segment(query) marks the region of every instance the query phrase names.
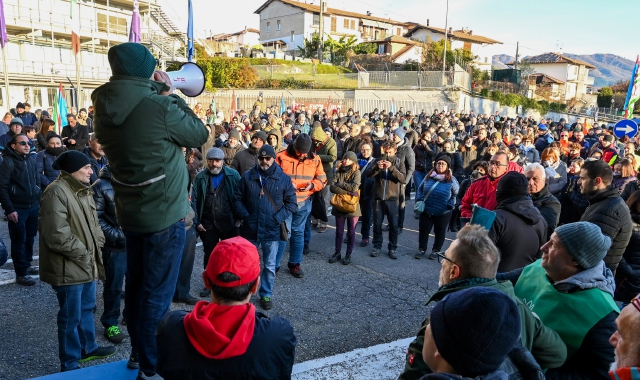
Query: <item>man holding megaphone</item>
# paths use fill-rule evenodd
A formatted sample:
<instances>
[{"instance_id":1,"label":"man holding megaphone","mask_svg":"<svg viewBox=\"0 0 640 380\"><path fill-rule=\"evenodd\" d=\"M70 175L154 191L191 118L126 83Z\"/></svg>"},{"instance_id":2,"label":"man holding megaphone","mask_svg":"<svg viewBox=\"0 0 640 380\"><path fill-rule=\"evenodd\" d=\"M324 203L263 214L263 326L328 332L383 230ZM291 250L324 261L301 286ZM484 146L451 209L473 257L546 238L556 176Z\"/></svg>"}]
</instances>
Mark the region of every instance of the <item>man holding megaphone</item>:
<instances>
[{"instance_id":1,"label":"man holding megaphone","mask_svg":"<svg viewBox=\"0 0 640 380\"><path fill-rule=\"evenodd\" d=\"M127 254L126 315L132 350L128 366L140 369L138 379L156 378L155 368L157 359L155 333L160 320L169 308L175 289L185 237L184 219L190 206L187 192L189 179L181 148L197 148L203 145L209 136L203 123L180 97L174 94L169 74L155 70L156 60L148 49L141 44L124 43L112 47L107 54L113 75L108 82L95 90L91 96L94 106L94 130L110 163L115 198L117 219L126 237Z\"/></svg>"}]
</instances>

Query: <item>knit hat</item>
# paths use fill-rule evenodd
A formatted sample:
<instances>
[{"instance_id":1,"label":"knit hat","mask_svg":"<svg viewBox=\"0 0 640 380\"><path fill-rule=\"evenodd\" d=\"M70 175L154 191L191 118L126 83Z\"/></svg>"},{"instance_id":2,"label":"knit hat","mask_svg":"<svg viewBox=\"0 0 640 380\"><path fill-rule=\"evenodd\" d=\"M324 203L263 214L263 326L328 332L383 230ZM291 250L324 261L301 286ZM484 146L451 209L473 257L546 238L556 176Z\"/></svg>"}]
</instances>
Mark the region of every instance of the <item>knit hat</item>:
<instances>
[{"instance_id":1,"label":"knit hat","mask_svg":"<svg viewBox=\"0 0 640 380\"><path fill-rule=\"evenodd\" d=\"M604 259L611 245L611 239L602 233L601 228L591 222L574 222L576 223L565 224L560 226L555 229L555 233L565 246L568 252L583 268L588 269L595 266Z\"/></svg>"},{"instance_id":2,"label":"knit hat","mask_svg":"<svg viewBox=\"0 0 640 380\"><path fill-rule=\"evenodd\" d=\"M603 139L605 141L609 142L613 142L615 140L613 135L605 135Z\"/></svg>"},{"instance_id":3,"label":"knit hat","mask_svg":"<svg viewBox=\"0 0 640 380\"><path fill-rule=\"evenodd\" d=\"M261 123L259 122L254 122L252 125L252 131L260 131L262 128Z\"/></svg>"},{"instance_id":4,"label":"knit hat","mask_svg":"<svg viewBox=\"0 0 640 380\"><path fill-rule=\"evenodd\" d=\"M285 125L294 125L294 121L290 119L288 119L285 121Z\"/></svg>"},{"instance_id":5,"label":"knit hat","mask_svg":"<svg viewBox=\"0 0 640 380\"><path fill-rule=\"evenodd\" d=\"M442 132L438 134L438 137L442 138L443 140L447 140L449 136L446 132Z\"/></svg>"},{"instance_id":6,"label":"knit hat","mask_svg":"<svg viewBox=\"0 0 640 380\"><path fill-rule=\"evenodd\" d=\"M78 151L72 150L63 153L57 157L53 164L53 169L58 170L62 170L70 174L74 173L85 166L90 164L89 158L84 154Z\"/></svg>"},{"instance_id":7,"label":"knit hat","mask_svg":"<svg viewBox=\"0 0 640 380\"><path fill-rule=\"evenodd\" d=\"M52 138L57 138L61 140L62 142L62 137L54 133L50 133L46 136L46 140L47 144Z\"/></svg>"},{"instance_id":8,"label":"knit hat","mask_svg":"<svg viewBox=\"0 0 640 380\"><path fill-rule=\"evenodd\" d=\"M442 154L436 158L435 163L436 163L439 161L444 161L447 165L447 169L450 169L451 165L451 160L450 156L446 154Z\"/></svg>"},{"instance_id":9,"label":"knit hat","mask_svg":"<svg viewBox=\"0 0 640 380\"><path fill-rule=\"evenodd\" d=\"M265 144L267 141L267 136L265 132L263 131L258 131L252 135L252 140L256 138L261 139Z\"/></svg>"},{"instance_id":10,"label":"knit hat","mask_svg":"<svg viewBox=\"0 0 640 380\"><path fill-rule=\"evenodd\" d=\"M242 140L242 138L239 131L235 128L233 128L229 133L229 138L234 138L240 141Z\"/></svg>"},{"instance_id":11,"label":"knit hat","mask_svg":"<svg viewBox=\"0 0 640 380\"><path fill-rule=\"evenodd\" d=\"M348 152L345 152L342 158L345 159L349 159L353 162L355 163L358 162L357 156L354 152L350 151L346 151Z\"/></svg>"},{"instance_id":12,"label":"knit hat","mask_svg":"<svg viewBox=\"0 0 640 380\"><path fill-rule=\"evenodd\" d=\"M24 126L23 120L17 117L15 117L10 121L9 126L16 124L18 124L22 126Z\"/></svg>"},{"instance_id":13,"label":"knit hat","mask_svg":"<svg viewBox=\"0 0 640 380\"><path fill-rule=\"evenodd\" d=\"M18 104L17 102L16 109L20 108L25 109L25 107L24 103L20 102Z\"/></svg>"},{"instance_id":14,"label":"knit hat","mask_svg":"<svg viewBox=\"0 0 640 380\"><path fill-rule=\"evenodd\" d=\"M265 144L259 149L257 157L264 157L268 156L274 158L276 157L275 151L271 145Z\"/></svg>"},{"instance_id":15,"label":"knit hat","mask_svg":"<svg viewBox=\"0 0 640 380\"><path fill-rule=\"evenodd\" d=\"M528 181L525 175L514 171L510 171L503 175L499 181L497 186L496 199L499 203L502 200L513 197L523 197L528 195Z\"/></svg>"},{"instance_id":16,"label":"knit hat","mask_svg":"<svg viewBox=\"0 0 640 380\"><path fill-rule=\"evenodd\" d=\"M306 134L299 134L294 141L293 145L295 150L298 152L303 153L309 153L310 150L312 145L312 141L310 137Z\"/></svg>"},{"instance_id":17,"label":"knit hat","mask_svg":"<svg viewBox=\"0 0 640 380\"><path fill-rule=\"evenodd\" d=\"M392 132L396 135L402 140L404 140L406 133L404 129L400 127L398 128L397 128Z\"/></svg>"},{"instance_id":18,"label":"knit hat","mask_svg":"<svg viewBox=\"0 0 640 380\"><path fill-rule=\"evenodd\" d=\"M41 113L41 117L42 116L50 117L50 115L48 111L47 110L43 110Z\"/></svg>"},{"instance_id":19,"label":"knit hat","mask_svg":"<svg viewBox=\"0 0 640 380\"><path fill-rule=\"evenodd\" d=\"M257 249L254 245L247 240L241 237L235 237L218 242L209 259L204 275L210 282L218 286L225 287L235 287L251 283L257 279L260 272L260 260ZM239 279L232 282L222 282L218 280L218 276L225 272L229 272L236 275Z\"/></svg>"},{"instance_id":20,"label":"knit hat","mask_svg":"<svg viewBox=\"0 0 640 380\"><path fill-rule=\"evenodd\" d=\"M135 77L149 79L154 72L157 62L151 53L144 45L136 43L128 42L116 45L110 48L108 52L108 59L113 75L118 75Z\"/></svg>"},{"instance_id":21,"label":"knit hat","mask_svg":"<svg viewBox=\"0 0 640 380\"><path fill-rule=\"evenodd\" d=\"M477 286L450 294L436 304L431 313L430 318L431 331L437 349L444 359L449 364L462 376L474 378L478 376L485 375L498 369L517 342L520 336L520 315L515 302L507 295L501 292L490 288Z\"/></svg>"},{"instance_id":22,"label":"knit hat","mask_svg":"<svg viewBox=\"0 0 640 380\"><path fill-rule=\"evenodd\" d=\"M224 153L222 150L216 147L211 147L206 153L206 159L209 160L221 160L225 158Z\"/></svg>"}]
</instances>

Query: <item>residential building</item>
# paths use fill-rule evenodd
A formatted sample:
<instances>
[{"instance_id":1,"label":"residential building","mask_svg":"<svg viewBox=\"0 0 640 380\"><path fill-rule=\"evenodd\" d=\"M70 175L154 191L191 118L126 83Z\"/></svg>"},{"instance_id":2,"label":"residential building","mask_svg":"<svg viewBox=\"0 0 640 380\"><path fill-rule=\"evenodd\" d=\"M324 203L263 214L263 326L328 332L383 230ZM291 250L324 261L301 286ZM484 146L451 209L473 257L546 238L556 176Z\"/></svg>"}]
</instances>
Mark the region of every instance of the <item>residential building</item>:
<instances>
[{"instance_id":1,"label":"residential building","mask_svg":"<svg viewBox=\"0 0 640 380\"><path fill-rule=\"evenodd\" d=\"M381 40L367 41L378 45L378 49L377 53L383 55L390 55L390 61L396 63L405 63L411 61L420 62L422 53L422 43L400 36L394 35Z\"/></svg>"},{"instance_id":2,"label":"residential building","mask_svg":"<svg viewBox=\"0 0 640 380\"><path fill-rule=\"evenodd\" d=\"M133 0L92 0L78 1L79 19L80 51L77 56L78 64L71 50L71 39L70 0L4 0L4 10L7 26L8 43L5 47L10 99L6 99L6 83L0 82L0 107L6 111L22 101L30 102L33 109L50 107L54 102L58 86L61 82L69 96L70 82L79 90L77 107L87 107L90 103L90 95L93 90L107 81L111 75L107 55L110 46L128 41L133 5ZM154 0L139 1L142 41L162 62L187 60L177 52L185 40L185 34L176 28L170 18ZM79 70L80 84L75 80Z\"/></svg>"},{"instance_id":3,"label":"residential building","mask_svg":"<svg viewBox=\"0 0 640 380\"><path fill-rule=\"evenodd\" d=\"M295 56L299 54L297 46L302 46L304 40L319 32L320 16L320 6L292 0L268 0L254 12L260 16L260 41L264 46L278 48ZM368 12L364 14L331 8L326 8L323 12L323 27L325 41L328 35L335 39L345 36L355 36L358 42L382 40L392 36L401 36L408 31L409 24L375 16Z\"/></svg>"}]
</instances>

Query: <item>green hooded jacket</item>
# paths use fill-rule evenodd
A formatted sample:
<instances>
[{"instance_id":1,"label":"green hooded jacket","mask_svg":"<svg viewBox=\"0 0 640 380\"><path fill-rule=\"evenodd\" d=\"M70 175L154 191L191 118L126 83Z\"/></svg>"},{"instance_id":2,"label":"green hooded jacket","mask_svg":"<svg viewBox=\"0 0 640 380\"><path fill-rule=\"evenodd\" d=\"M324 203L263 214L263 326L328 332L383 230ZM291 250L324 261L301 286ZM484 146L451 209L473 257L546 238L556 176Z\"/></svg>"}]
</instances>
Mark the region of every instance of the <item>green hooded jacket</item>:
<instances>
[{"instance_id":1,"label":"green hooded jacket","mask_svg":"<svg viewBox=\"0 0 640 380\"><path fill-rule=\"evenodd\" d=\"M544 325L516 295L512 283L508 281L498 282L495 278L484 282L463 279L459 286L454 286L444 289L440 288L437 292L432 295L427 304L441 300L447 295L462 290L477 286L489 287L504 293L516 302L521 318L521 336L522 346L528 349L543 369L556 368L563 365L567 356L567 348L557 333ZM432 372L423 360L422 355L426 327L429 323L428 317L419 329L417 336L410 344L407 350L404 372L399 375L398 380L412 380L417 379Z\"/></svg>"},{"instance_id":2,"label":"green hooded jacket","mask_svg":"<svg viewBox=\"0 0 640 380\"><path fill-rule=\"evenodd\" d=\"M161 231L184 218L189 208L188 194L189 178L181 147L199 148L207 141L208 132L203 123L180 97L174 94L166 96L159 93L169 89L165 83L140 78L121 76L112 76L109 82L96 89L91 96L94 107L94 129L96 136L109 160L115 197L117 221L123 229L143 233Z\"/></svg>"},{"instance_id":3,"label":"green hooded jacket","mask_svg":"<svg viewBox=\"0 0 640 380\"><path fill-rule=\"evenodd\" d=\"M41 281L57 286L76 285L86 283L105 278L101 250L104 245L105 239L97 217L96 208L91 187L83 184L68 173L61 171L59 177L46 188L42 196L38 219L40 276Z\"/></svg>"},{"instance_id":4,"label":"green hooded jacket","mask_svg":"<svg viewBox=\"0 0 640 380\"><path fill-rule=\"evenodd\" d=\"M328 136L321 127L317 127L312 129L310 136L313 140L322 141L322 143L316 146L314 145L315 153L318 155L322 162L323 168L327 177L327 183L330 183L334 175L333 166L337 158L337 146L335 140Z\"/></svg>"}]
</instances>

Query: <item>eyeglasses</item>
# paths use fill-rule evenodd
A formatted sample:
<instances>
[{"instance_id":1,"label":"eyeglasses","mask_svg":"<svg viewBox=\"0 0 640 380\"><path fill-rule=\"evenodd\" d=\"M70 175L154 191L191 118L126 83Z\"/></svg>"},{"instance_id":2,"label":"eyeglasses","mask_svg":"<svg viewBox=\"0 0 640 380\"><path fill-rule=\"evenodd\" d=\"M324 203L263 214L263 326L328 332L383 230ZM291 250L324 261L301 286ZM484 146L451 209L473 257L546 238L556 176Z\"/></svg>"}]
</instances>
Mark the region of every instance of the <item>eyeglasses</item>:
<instances>
[{"instance_id":1,"label":"eyeglasses","mask_svg":"<svg viewBox=\"0 0 640 380\"><path fill-rule=\"evenodd\" d=\"M22 146L24 146L28 145L28 142L24 141L17 141L16 144L18 144Z\"/></svg>"},{"instance_id":2,"label":"eyeglasses","mask_svg":"<svg viewBox=\"0 0 640 380\"><path fill-rule=\"evenodd\" d=\"M505 166L505 167L509 165L507 164L502 164L498 161L492 160L493 161L489 161L489 165L492 166L496 166L500 167L501 166Z\"/></svg>"},{"instance_id":3,"label":"eyeglasses","mask_svg":"<svg viewBox=\"0 0 640 380\"><path fill-rule=\"evenodd\" d=\"M568 135L567 134L564 134L560 135L560 137L568 137Z\"/></svg>"},{"instance_id":4,"label":"eyeglasses","mask_svg":"<svg viewBox=\"0 0 640 380\"><path fill-rule=\"evenodd\" d=\"M632 299L630 303L640 312L640 295Z\"/></svg>"},{"instance_id":5,"label":"eyeglasses","mask_svg":"<svg viewBox=\"0 0 640 380\"><path fill-rule=\"evenodd\" d=\"M442 263L442 260L446 260L456 265L458 265L453 261L445 256L442 252L436 252L438 262L441 263Z\"/></svg>"},{"instance_id":6,"label":"eyeglasses","mask_svg":"<svg viewBox=\"0 0 640 380\"><path fill-rule=\"evenodd\" d=\"M270 157L259 157L258 160L261 161L266 161L268 162L272 160L274 158Z\"/></svg>"}]
</instances>

